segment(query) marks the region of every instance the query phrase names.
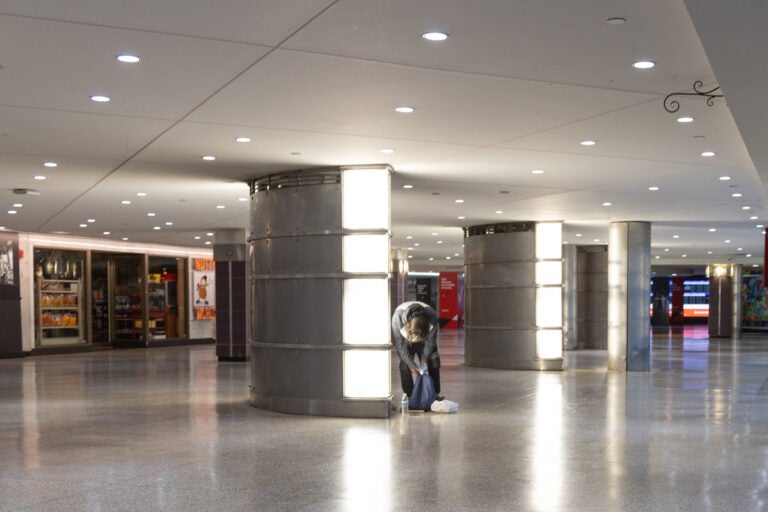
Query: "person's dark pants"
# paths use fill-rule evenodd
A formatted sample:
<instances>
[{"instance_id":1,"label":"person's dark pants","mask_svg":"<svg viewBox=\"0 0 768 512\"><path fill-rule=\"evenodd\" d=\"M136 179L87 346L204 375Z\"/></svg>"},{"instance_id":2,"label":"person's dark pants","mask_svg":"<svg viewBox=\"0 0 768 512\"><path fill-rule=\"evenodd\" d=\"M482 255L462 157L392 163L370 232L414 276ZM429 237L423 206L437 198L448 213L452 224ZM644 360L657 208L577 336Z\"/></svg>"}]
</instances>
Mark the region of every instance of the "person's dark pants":
<instances>
[{"instance_id":1,"label":"person's dark pants","mask_svg":"<svg viewBox=\"0 0 768 512\"><path fill-rule=\"evenodd\" d=\"M414 387L414 383L411 370L407 364L401 360L399 366L402 388L404 393L410 398ZM440 384L440 364L439 357L427 361L428 372L431 377L434 384L436 394L440 394L441 389ZM425 343L419 343L407 344L406 347L411 358L417 354L420 362L421 361Z\"/></svg>"}]
</instances>

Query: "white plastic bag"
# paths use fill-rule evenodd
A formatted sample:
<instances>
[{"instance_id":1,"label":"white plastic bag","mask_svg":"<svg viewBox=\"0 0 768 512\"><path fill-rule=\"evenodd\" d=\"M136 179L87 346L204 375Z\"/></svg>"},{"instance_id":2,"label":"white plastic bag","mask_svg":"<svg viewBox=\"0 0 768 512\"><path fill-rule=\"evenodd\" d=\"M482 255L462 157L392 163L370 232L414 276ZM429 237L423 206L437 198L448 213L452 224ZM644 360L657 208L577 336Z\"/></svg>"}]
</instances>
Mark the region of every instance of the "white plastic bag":
<instances>
[{"instance_id":1,"label":"white plastic bag","mask_svg":"<svg viewBox=\"0 0 768 512\"><path fill-rule=\"evenodd\" d=\"M440 401L434 401L431 405L431 411L445 414L450 413L458 413L458 403L445 399Z\"/></svg>"}]
</instances>

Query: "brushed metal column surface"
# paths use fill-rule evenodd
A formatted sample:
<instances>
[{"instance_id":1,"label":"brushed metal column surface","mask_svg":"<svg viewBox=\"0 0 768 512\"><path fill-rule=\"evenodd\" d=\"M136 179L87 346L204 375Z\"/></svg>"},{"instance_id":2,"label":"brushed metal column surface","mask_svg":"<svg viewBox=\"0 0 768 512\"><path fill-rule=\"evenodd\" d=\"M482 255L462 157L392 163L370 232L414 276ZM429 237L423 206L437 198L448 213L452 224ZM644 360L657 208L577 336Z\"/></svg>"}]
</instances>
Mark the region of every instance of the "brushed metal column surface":
<instances>
[{"instance_id":1,"label":"brushed metal column surface","mask_svg":"<svg viewBox=\"0 0 768 512\"><path fill-rule=\"evenodd\" d=\"M346 399L343 395L343 287L345 275L342 271L342 210L340 169L322 169L319 173L300 171L278 175L268 183L254 181L252 188L249 243L250 247L251 321L251 376L250 403L256 407L295 414L364 417L388 417L390 399ZM387 279L387 272L382 272L373 277Z\"/></svg>"},{"instance_id":2,"label":"brushed metal column surface","mask_svg":"<svg viewBox=\"0 0 768 512\"><path fill-rule=\"evenodd\" d=\"M735 340L741 339L742 329L742 279L743 269L741 264L732 264L731 266L732 284L732 329L731 338Z\"/></svg>"},{"instance_id":3,"label":"brushed metal column surface","mask_svg":"<svg viewBox=\"0 0 768 512\"><path fill-rule=\"evenodd\" d=\"M608 312L608 254L606 245L578 246L577 301L577 344L578 348L603 350L607 349Z\"/></svg>"},{"instance_id":4,"label":"brushed metal column surface","mask_svg":"<svg viewBox=\"0 0 768 512\"><path fill-rule=\"evenodd\" d=\"M561 369L561 361L547 361L545 365L537 360L535 304L536 291L535 276L535 231L516 231L465 236L465 363L471 366L506 369Z\"/></svg>"},{"instance_id":5,"label":"brushed metal column surface","mask_svg":"<svg viewBox=\"0 0 768 512\"><path fill-rule=\"evenodd\" d=\"M650 324L648 316L648 304L650 289L650 222L613 222L609 229L608 268L609 299L608 310L608 368L612 370L649 371L651 367Z\"/></svg>"},{"instance_id":6,"label":"brushed metal column surface","mask_svg":"<svg viewBox=\"0 0 768 512\"><path fill-rule=\"evenodd\" d=\"M564 350L572 350L577 347L578 311L578 304L577 300L578 296L577 280L578 264L578 253L577 246L573 245L566 245L564 249L563 280L563 306Z\"/></svg>"}]
</instances>

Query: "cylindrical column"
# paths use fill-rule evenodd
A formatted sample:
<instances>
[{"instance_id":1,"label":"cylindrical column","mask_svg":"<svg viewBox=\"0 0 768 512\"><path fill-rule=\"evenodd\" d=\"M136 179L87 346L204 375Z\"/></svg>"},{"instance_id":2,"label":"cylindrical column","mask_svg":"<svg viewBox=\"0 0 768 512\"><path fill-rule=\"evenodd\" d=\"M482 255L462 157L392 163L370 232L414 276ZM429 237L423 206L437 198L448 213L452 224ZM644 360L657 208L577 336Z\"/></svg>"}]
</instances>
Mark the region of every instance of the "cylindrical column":
<instances>
[{"instance_id":1,"label":"cylindrical column","mask_svg":"<svg viewBox=\"0 0 768 512\"><path fill-rule=\"evenodd\" d=\"M650 291L650 222L612 222L609 229L608 266L608 370L650 371L651 367L650 323L648 316L648 302Z\"/></svg>"},{"instance_id":2,"label":"cylindrical column","mask_svg":"<svg viewBox=\"0 0 768 512\"><path fill-rule=\"evenodd\" d=\"M245 361L248 357L248 296L247 256L246 233L244 229L225 229L216 231L214 249L216 293L216 351L219 361Z\"/></svg>"},{"instance_id":3,"label":"cylindrical column","mask_svg":"<svg viewBox=\"0 0 768 512\"><path fill-rule=\"evenodd\" d=\"M732 322L733 328L731 338L735 340L741 339L742 327L742 276L743 270L741 264L732 264L732 281L733 285L732 294L732 309L733 313Z\"/></svg>"},{"instance_id":4,"label":"cylindrical column","mask_svg":"<svg viewBox=\"0 0 768 512\"><path fill-rule=\"evenodd\" d=\"M564 350L572 350L577 348L578 304L578 247L575 245L566 245L564 249L563 290L563 316L564 338Z\"/></svg>"},{"instance_id":5,"label":"cylindrical column","mask_svg":"<svg viewBox=\"0 0 768 512\"><path fill-rule=\"evenodd\" d=\"M707 274L709 278L709 313L708 328L710 337L740 339L742 322L741 315L741 298L742 266L737 264L715 264L707 267Z\"/></svg>"},{"instance_id":6,"label":"cylindrical column","mask_svg":"<svg viewBox=\"0 0 768 512\"><path fill-rule=\"evenodd\" d=\"M256 407L297 414L360 417L388 417L390 400L389 231L390 169L384 165L373 168L329 168L289 172L253 180L251 184L251 286L253 299L251 355L252 363L250 401Z\"/></svg>"},{"instance_id":7,"label":"cylindrical column","mask_svg":"<svg viewBox=\"0 0 768 512\"><path fill-rule=\"evenodd\" d=\"M562 264L561 223L547 223L521 222L468 227L465 232L465 360L468 365L495 368L516 369L557 370L562 368Z\"/></svg>"}]
</instances>

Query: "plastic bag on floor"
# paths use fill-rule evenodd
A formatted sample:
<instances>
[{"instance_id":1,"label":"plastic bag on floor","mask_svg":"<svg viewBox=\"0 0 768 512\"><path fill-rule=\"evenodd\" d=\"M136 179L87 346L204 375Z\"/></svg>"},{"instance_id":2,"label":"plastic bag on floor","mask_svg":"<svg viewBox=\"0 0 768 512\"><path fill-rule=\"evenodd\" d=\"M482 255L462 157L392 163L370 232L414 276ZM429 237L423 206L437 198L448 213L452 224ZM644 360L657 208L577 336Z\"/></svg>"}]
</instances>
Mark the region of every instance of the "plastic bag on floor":
<instances>
[{"instance_id":1,"label":"plastic bag on floor","mask_svg":"<svg viewBox=\"0 0 768 512\"><path fill-rule=\"evenodd\" d=\"M445 414L450 413L458 413L458 403L445 399L440 401L434 401L431 405L431 411Z\"/></svg>"}]
</instances>

